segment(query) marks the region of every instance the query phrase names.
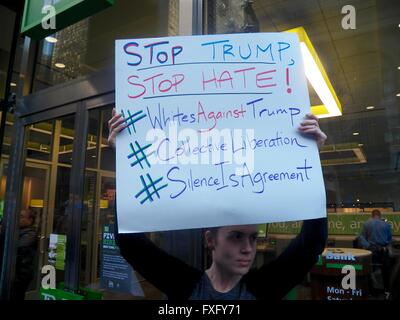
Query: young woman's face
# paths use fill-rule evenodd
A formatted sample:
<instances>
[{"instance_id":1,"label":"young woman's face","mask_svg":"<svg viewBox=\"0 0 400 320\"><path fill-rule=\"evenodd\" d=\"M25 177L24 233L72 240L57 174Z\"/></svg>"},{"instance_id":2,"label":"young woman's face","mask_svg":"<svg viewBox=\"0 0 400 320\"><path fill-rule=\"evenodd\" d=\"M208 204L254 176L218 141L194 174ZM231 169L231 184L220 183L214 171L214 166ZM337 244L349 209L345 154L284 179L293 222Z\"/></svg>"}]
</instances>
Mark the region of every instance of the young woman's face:
<instances>
[{"instance_id":1,"label":"young woman's face","mask_svg":"<svg viewBox=\"0 0 400 320\"><path fill-rule=\"evenodd\" d=\"M213 262L222 270L233 275L244 275L248 272L252 265L256 253L257 225L244 225L242 226L234 226L220 227L209 243L213 248Z\"/></svg>"}]
</instances>

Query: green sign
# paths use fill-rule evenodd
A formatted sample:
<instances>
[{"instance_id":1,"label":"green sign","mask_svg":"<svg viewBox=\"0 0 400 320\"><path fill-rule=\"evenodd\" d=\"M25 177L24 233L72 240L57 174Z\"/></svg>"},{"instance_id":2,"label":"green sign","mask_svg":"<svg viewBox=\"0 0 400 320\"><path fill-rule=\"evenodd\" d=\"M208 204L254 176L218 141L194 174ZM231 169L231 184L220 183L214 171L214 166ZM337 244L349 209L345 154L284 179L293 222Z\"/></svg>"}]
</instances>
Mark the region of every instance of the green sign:
<instances>
[{"instance_id":1,"label":"green sign","mask_svg":"<svg viewBox=\"0 0 400 320\"><path fill-rule=\"evenodd\" d=\"M66 240L67 240L65 235L51 234L50 235L49 249L48 256L48 260L49 264L54 265L56 269L60 270L64 270L65 268L66 245Z\"/></svg>"},{"instance_id":2,"label":"green sign","mask_svg":"<svg viewBox=\"0 0 400 320\"><path fill-rule=\"evenodd\" d=\"M342 214L328 214L328 231L329 235L358 235L361 233L363 225L370 217L370 213L360 214L350 214L344 213ZM295 234L300 231L302 223L301 221L297 221L293 222L284 222L272 223L268 225L268 233L271 234L275 233L284 234ZM394 213L392 214L383 214L382 218L386 219L391 226L393 236L400 236L400 213Z\"/></svg>"},{"instance_id":3,"label":"green sign","mask_svg":"<svg viewBox=\"0 0 400 320\"><path fill-rule=\"evenodd\" d=\"M66 244L66 236L64 235L58 235L57 248L57 254L58 252L56 259L55 268L60 270L64 270L65 268L65 264Z\"/></svg>"},{"instance_id":4,"label":"green sign","mask_svg":"<svg viewBox=\"0 0 400 320\"><path fill-rule=\"evenodd\" d=\"M275 233L290 234L295 233L299 233L300 229L301 229L302 221L294 221L292 222L280 222L272 223L268 224L268 234Z\"/></svg>"},{"instance_id":5,"label":"green sign","mask_svg":"<svg viewBox=\"0 0 400 320\"><path fill-rule=\"evenodd\" d=\"M75 293L64 290L64 285L65 284L61 283L57 289L48 289L40 288L40 300L102 300L103 296L102 292L98 292L88 288L84 288L80 287L79 289L79 293Z\"/></svg>"},{"instance_id":6,"label":"green sign","mask_svg":"<svg viewBox=\"0 0 400 320\"><path fill-rule=\"evenodd\" d=\"M84 296L76 294L60 289L47 289L41 288L40 291L40 300L84 300Z\"/></svg>"},{"instance_id":7,"label":"green sign","mask_svg":"<svg viewBox=\"0 0 400 320\"><path fill-rule=\"evenodd\" d=\"M49 35L54 33L83 19L92 15L114 4L114 0L26 0L25 5L21 29L21 33L38 40L42 39ZM55 12L54 21L55 29L52 28L50 16L52 15L53 11ZM52 6L50 8L44 6Z\"/></svg>"}]
</instances>

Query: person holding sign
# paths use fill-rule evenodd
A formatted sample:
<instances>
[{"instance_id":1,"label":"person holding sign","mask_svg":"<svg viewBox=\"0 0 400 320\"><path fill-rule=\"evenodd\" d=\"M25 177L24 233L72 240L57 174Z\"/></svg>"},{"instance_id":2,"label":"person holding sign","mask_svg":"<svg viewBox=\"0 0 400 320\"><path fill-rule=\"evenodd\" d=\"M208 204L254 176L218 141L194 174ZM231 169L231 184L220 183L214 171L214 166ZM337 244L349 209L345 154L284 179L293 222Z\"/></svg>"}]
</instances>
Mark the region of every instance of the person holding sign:
<instances>
[{"instance_id":1,"label":"person holding sign","mask_svg":"<svg viewBox=\"0 0 400 320\"><path fill-rule=\"evenodd\" d=\"M206 230L205 239L208 247L212 253L212 264L209 269L202 271L190 266L159 248L142 233L119 233L116 225L116 241L122 255L131 265L137 271L171 300L210 300L214 299L227 300L282 299L295 286L301 281L315 263L325 247L327 236L327 218L318 218L304 221L300 234L293 240L282 254L274 261L255 270L251 269L256 253L257 225L245 225L217 227ZM317 118L309 113L300 125L299 131L314 136L319 149L323 146L327 137L320 129ZM109 129L108 144L114 148L117 134L126 127L123 117L113 109L111 118L108 123Z\"/></svg>"}]
</instances>

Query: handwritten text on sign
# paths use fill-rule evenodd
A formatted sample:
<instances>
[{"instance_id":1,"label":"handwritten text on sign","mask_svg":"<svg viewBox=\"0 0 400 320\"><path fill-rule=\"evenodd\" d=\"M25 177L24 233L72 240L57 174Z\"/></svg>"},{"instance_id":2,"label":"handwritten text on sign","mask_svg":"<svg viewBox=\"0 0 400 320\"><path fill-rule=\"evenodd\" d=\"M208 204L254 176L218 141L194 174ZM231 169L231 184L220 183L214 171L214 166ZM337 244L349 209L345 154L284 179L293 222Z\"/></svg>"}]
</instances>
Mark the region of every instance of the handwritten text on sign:
<instances>
[{"instance_id":1,"label":"handwritten text on sign","mask_svg":"<svg viewBox=\"0 0 400 320\"><path fill-rule=\"evenodd\" d=\"M297 128L310 108L310 104L297 35L287 33L244 34L125 40L116 40L116 110L123 115L128 126L117 138L117 206L120 232L157 231L227 225L263 223L315 218L325 216L325 193L318 151L313 137L299 134Z\"/></svg>"}]
</instances>

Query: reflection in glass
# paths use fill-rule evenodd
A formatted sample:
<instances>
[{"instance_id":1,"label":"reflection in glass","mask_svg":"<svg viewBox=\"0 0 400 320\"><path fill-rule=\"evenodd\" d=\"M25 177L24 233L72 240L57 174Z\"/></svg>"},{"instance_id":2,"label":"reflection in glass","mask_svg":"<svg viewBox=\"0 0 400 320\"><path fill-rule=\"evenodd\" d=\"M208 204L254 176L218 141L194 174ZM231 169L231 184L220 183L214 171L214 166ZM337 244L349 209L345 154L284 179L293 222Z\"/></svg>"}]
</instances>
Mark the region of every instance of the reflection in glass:
<instances>
[{"instance_id":1,"label":"reflection in glass","mask_svg":"<svg viewBox=\"0 0 400 320\"><path fill-rule=\"evenodd\" d=\"M66 248L68 240L67 237L68 223L67 208L69 204L70 182L71 168L62 166L57 166L57 174L55 190L55 197L53 219L53 226L50 234L48 252L48 263L54 265L56 272L56 281L57 285L64 280L65 270L65 262Z\"/></svg>"},{"instance_id":2,"label":"reflection in glass","mask_svg":"<svg viewBox=\"0 0 400 320\"><path fill-rule=\"evenodd\" d=\"M100 208L99 227L98 231L98 235L100 235L102 231L101 232L103 224L111 224L115 223L116 198L116 181L115 177L102 177L101 182L101 189Z\"/></svg>"},{"instance_id":3,"label":"reflection in glass","mask_svg":"<svg viewBox=\"0 0 400 320\"><path fill-rule=\"evenodd\" d=\"M61 130L59 142L59 153L58 162L66 164L72 164L72 156L74 136L75 115L71 115L61 119Z\"/></svg>"},{"instance_id":4,"label":"reflection in glass","mask_svg":"<svg viewBox=\"0 0 400 320\"><path fill-rule=\"evenodd\" d=\"M27 158L35 159L39 160L50 161L51 159L52 138L53 128L53 121L49 121L47 122L43 122L30 125L26 127L28 135L27 148Z\"/></svg>"},{"instance_id":5,"label":"reflection in glass","mask_svg":"<svg viewBox=\"0 0 400 320\"><path fill-rule=\"evenodd\" d=\"M57 173L57 177L55 197L55 202L53 224L53 233L67 235L67 214L66 210L69 203L69 198L70 178L71 168L60 166L58 166Z\"/></svg>"},{"instance_id":6,"label":"reflection in glass","mask_svg":"<svg viewBox=\"0 0 400 320\"><path fill-rule=\"evenodd\" d=\"M84 191L82 218L81 233L81 268L80 279L83 284L90 283L91 271L91 265L93 246L93 236L95 213L96 185L96 172L86 170L85 174Z\"/></svg>"},{"instance_id":7,"label":"reflection in glass","mask_svg":"<svg viewBox=\"0 0 400 320\"><path fill-rule=\"evenodd\" d=\"M95 168L97 167L97 154L98 138L99 122L100 112L98 109L94 109L89 112L89 118L88 133L87 142L86 163L86 167Z\"/></svg>"}]
</instances>

